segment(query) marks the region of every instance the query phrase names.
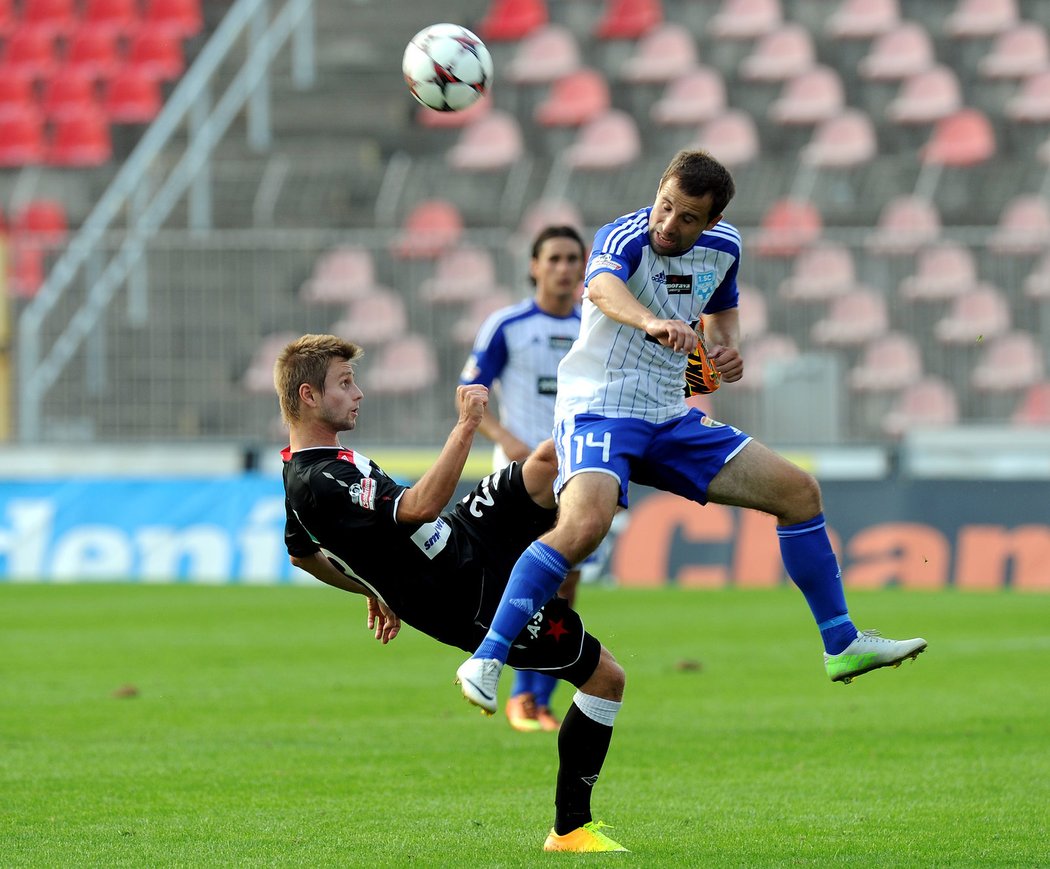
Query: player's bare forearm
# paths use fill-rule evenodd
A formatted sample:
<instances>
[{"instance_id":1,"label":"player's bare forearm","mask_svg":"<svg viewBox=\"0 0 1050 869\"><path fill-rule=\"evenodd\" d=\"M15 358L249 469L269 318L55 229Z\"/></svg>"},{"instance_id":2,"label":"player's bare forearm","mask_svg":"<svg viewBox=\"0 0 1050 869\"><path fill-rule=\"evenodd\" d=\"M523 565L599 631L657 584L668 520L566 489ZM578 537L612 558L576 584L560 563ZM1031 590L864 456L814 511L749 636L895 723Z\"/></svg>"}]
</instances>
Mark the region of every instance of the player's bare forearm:
<instances>
[{"instance_id":1,"label":"player's bare forearm","mask_svg":"<svg viewBox=\"0 0 1050 869\"><path fill-rule=\"evenodd\" d=\"M293 565L307 572L320 581L329 585L351 593L369 596L373 593L369 589L347 576L330 562L323 552L319 551L307 556L290 556L290 560Z\"/></svg>"},{"instance_id":2,"label":"player's bare forearm","mask_svg":"<svg viewBox=\"0 0 1050 869\"><path fill-rule=\"evenodd\" d=\"M708 357L718 370L723 380L729 382L739 381L743 377L744 362L739 352L739 312L736 307L704 316L704 333L708 351Z\"/></svg>"},{"instance_id":3,"label":"player's bare forearm","mask_svg":"<svg viewBox=\"0 0 1050 869\"><path fill-rule=\"evenodd\" d=\"M608 273L600 273L590 280L587 286L587 298L609 318L645 332L661 344L678 352L689 353L696 347L697 336L689 324L681 320L659 318L637 300L623 281Z\"/></svg>"},{"instance_id":4,"label":"player's bare forearm","mask_svg":"<svg viewBox=\"0 0 1050 869\"><path fill-rule=\"evenodd\" d=\"M473 441L488 403L488 389L478 384L457 387L456 399L459 418L436 461L413 486L406 490L399 501L396 519L401 523L429 522L437 518L454 494L470 451Z\"/></svg>"},{"instance_id":5,"label":"player's bare forearm","mask_svg":"<svg viewBox=\"0 0 1050 869\"><path fill-rule=\"evenodd\" d=\"M500 446L506 456L513 461L522 461L531 453L529 447L503 426L491 411L487 409L478 428L479 433Z\"/></svg>"}]
</instances>

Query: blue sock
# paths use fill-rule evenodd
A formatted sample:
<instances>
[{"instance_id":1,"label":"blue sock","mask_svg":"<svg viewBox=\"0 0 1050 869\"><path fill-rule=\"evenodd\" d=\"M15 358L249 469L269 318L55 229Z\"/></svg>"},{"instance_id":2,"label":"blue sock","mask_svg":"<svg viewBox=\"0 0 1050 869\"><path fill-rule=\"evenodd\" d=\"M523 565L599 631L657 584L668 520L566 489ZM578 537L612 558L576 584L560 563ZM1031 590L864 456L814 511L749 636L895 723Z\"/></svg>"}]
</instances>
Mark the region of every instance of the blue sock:
<instances>
[{"instance_id":1,"label":"blue sock","mask_svg":"<svg viewBox=\"0 0 1050 869\"><path fill-rule=\"evenodd\" d=\"M536 706L539 708L549 707L552 694L557 684L557 679L544 673L538 673L534 672L532 675L532 692L535 698Z\"/></svg>"},{"instance_id":2,"label":"blue sock","mask_svg":"<svg viewBox=\"0 0 1050 869\"><path fill-rule=\"evenodd\" d=\"M525 693L534 694L534 678L536 674L532 671L516 671L514 673L514 679L511 690L510 696L515 697Z\"/></svg>"},{"instance_id":3,"label":"blue sock","mask_svg":"<svg viewBox=\"0 0 1050 869\"><path fill-rule=\"evenodd\" d=\"M505 663L511 643L529 620L556 592L571 567L558 551L536 540L525 551L519 558L512 571L487 635L472 657L479 658L495 658Z\"/></svg>"},{"instance_id":4,"label":"blue sock","mask_svg":"<svg viewBox=\"0 0 1050 869\"><path fill-rule=\"evenodd\" d=\"M807 521L789 526L778 526L777 531L783 561L788 574L802 592L818 625L826 651L830 654L839 654L856 638L857 631L849 616L844 594L839 567L826 532L823 513Z\"/></svg>"}]
</instances>

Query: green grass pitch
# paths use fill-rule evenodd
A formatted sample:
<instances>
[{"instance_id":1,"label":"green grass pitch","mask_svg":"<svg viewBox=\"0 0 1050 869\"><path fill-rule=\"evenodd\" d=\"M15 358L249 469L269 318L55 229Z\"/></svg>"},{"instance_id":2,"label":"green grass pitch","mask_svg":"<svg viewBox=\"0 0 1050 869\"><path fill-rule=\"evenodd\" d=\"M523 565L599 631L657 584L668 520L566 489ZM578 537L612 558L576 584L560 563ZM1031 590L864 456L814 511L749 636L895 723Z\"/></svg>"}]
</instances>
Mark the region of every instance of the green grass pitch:
<instances>
[{"instance_id":1,"label":"green grass pitch","mask_svg":"<svg viewBox=\"0 0 1050 869\"><path fill-rule=\"evenodd\" d=\"M823 673L818 636L797 591L652 591L583 587L579 606L590 629L606 643L628 671L627 695L593 807L630 855L548 855L539 850L553 817L556 737L512 732L503 718L485 719L461 700L452 676L463 655L410 630L384 648L366 632L363 599L322 587L218 587L103 585L0 585L0 865L7 867L322 866L560 866L614 862L638 867L895 866L1050 866L1050 595L854 592L849 599L857 623L896 636L925 635L931 648L914 663L865 675L849 686L832 685ZM572 690L563 684L554 698L564 711Z\"/></svg>"}]
</instances>

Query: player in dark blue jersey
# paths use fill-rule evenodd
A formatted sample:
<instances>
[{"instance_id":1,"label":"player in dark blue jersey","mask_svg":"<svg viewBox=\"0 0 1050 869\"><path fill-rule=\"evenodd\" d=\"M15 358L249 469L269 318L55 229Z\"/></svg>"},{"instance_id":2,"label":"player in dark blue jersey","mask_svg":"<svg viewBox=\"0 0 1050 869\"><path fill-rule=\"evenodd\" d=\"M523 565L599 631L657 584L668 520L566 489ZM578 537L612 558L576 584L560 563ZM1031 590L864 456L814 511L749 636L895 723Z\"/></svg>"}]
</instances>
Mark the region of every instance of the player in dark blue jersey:
<instances>
[{"instance_id":1,"label":"player in dark blue jersey","mask_svg":"<svg viewBox=\"0 0 1050 869\"><path fill-rule=\"evenodd\" d=\"M399 633L402 621L446 644L470 651L483 639L517 557L554 521L555 454L551 441L544 442L527 459L489 475L464 499L447 510L488 402L488 389L478 384L457 388L458 419L434 465L411 487L396 482L371 460L340 442L340 433L354 429L364 394L354 379L354 362L363 352L358 346L332 335L306 335L284 347L275 365L274 380L290 439L283 470L287 515L285 539L292 563L331 586L367 596L369 627L385 645ZM531 612L511 645L510 666L544 671L578 687L560 731L555 825L543 847L547 850L625 850L602 833L591 815L590 797L607 753L624 686L624 672L563 599L554 598Z\"/></svg>"}]
</instances>

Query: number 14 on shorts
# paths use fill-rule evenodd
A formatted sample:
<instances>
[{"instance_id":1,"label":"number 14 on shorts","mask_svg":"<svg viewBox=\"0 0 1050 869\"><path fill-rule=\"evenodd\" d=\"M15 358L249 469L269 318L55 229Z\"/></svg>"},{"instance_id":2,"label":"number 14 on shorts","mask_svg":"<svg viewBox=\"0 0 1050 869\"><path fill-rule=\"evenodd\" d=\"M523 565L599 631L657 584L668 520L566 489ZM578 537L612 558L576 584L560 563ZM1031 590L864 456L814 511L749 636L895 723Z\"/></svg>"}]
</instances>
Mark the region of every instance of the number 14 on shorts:
<instances>
[{"instance_id":1,"label":"number 14 on shorts","mask_svg":"<svg viewBox=\"0 0 1050 869\"><path fill-rule=\"evenodd\" d=\"M601 462L608 463L610 458L611 442L611 433L606 431L600 440L596 438L594 432L589 432L584 435L574 435L572 439L575 447L575 464L583 463L584 448L600 448L602 452Z\"/></svg>"}]
</instances>

